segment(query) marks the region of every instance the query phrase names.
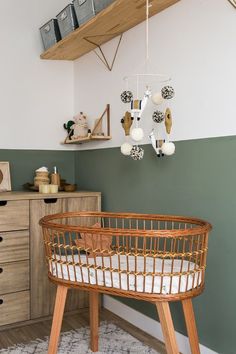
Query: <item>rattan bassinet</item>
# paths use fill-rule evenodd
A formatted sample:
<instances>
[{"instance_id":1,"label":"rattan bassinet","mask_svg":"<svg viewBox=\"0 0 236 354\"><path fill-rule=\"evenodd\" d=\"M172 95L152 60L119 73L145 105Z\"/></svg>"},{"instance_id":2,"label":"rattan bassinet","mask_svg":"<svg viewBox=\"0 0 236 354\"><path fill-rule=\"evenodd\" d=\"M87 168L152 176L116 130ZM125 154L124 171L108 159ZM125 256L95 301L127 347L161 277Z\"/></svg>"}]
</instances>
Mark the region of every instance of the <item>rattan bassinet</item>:
<instances>
[{"instance_id":1,"label":"rattan bassinet","mask_svg":"<svg viewBox=\"0 0 236 354\"><path fill-rule=\"evenodd\" d=\"M90 291L91 348L93 352L98 350L98 292L150 301L156 304L163 331L168 354L174 354L179 353L175 337L173 324L169 307L169 301L182 301L184 312L192 353L200 353L198 340L191 298L200 294L204 290L206 261L208 245L208 235L211 228L210 224L200 219L174 216L121 213L73 212L46 216L40 220L43 232L49 279L58 285L54 316L49 347L49 354L57 353L57 348L67 291L71 287Z\"/></svg>"}]
</instances>

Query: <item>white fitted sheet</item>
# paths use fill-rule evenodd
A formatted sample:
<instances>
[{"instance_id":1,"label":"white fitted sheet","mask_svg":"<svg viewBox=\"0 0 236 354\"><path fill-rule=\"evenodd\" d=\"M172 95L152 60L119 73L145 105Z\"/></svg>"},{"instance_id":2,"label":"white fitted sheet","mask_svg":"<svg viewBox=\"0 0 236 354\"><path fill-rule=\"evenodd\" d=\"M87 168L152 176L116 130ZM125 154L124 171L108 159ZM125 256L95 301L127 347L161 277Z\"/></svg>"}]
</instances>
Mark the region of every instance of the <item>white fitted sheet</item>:
<instances>
[{"instance_id":1,"label":"white fitted sheet","mask_svg":"<svg viewBox=\"0 0 236 354\"><path fill-rule=\"evenodd\" d=\"M171 276L167 274L172 272L172 260L168 259L164 259L164 267L163 272L164 276L156 275L154 277L151 275L143 275L127 274L128 271L135 271L135 257L136 261L137 272L144 272L144 257L140 256L136 257L123 255L114 255L111 257L102 257L96 256L96 266L105 267L109 269L104 270L91 268L86 268L86 264L95 265L94 258L88 258L84 255L80 255L80 262L77 254L74 258L73 263L83 263L83 266L67 264L62 263L67 261L65 256L61 256L61 262L59 255L56 261L50 261L50 267L52 275L59 278L76 282L107 287L112 287L123 290L160 294L174 294L186 292L200 285L202 277L200 271L194 274L177 276L178 275ZM162 273L163 261L159 258L147 257L146 257L146 273L158 273ZM173 273L190 271L195 269L195 264L191 262L178 260L174 260ZM72 256L67 256L68 263L72 262ZM116 270L120 269L124 272L120 274ZM109 268L113 269L112 272Z\"/></svg>"}]
</instances>

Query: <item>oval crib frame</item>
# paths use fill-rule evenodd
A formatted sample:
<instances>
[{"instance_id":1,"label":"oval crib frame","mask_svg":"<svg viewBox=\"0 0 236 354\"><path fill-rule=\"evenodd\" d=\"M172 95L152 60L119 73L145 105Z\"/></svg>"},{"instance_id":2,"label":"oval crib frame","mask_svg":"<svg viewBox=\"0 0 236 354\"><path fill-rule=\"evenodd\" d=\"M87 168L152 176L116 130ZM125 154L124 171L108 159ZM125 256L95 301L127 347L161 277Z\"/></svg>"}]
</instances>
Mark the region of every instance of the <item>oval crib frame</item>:
<instances>
[{"instance_id":1,"label":"oval crib frame","mask_svg":"<svg viewBox=\"0 0 236 354\"><path fill-rule=\"evenodd\" d=\"M89 291L91 304L90 317L91 321L95 321L96 325L91 327L91 348L94 352L98 350L98 337L97 333L98 327L98 293L113 295L148 301L156 304L164 335L168 354L174 354L178 353L177 345L174 333L174 329L169 307L169 302L174 301L182 301L184 312L192 353L196 354L200 353L196 327L191 298L197 296L203 292L205 285L205 275L206 261L208 246L208 235L212 228L211 224L201 219L190 217L166 215L127 213L87 212L68 212L45 216L39 222L43 230L45 249L48 266L48 276L50 280L58 286L56 302L54 313L54 321L58 321L58 313L62 311L61 318L63 317L64 305L68 288L74 288ZM60 235L65 232L80 234L84 235L89 234L96 237L101 237L101 230L103 235L112 236L118 239L121 237L129 239L131 244L138 237L145 245L144 255L147 255L146 242L147 239L154 239L162 240L162 244L169 242L171 246L172 253L168 251L158 250L158 258L161 257L163 262L167 258L172 260L172 277L179 273L173 273L173 263L176 255L180 258L188 257L189 261L194 258L199 265L196 272L201 273L200 284L187 291L173 294L151 293L136 291L123 290L118 288L72 281L66 279L62 279L52 274L50 270L50 263L53 259L51 253L52 239L52 230L56 235ZM116 228L109 225L105 227L97 228L90 226L80 226L71 224L59 223L60 220L71 220L74 218L99 218L99 220L116 220ZM54 322L52 329L49 347L49 354L55 354L57 350L60 329ZM124 226L127 221L132 225L129 220L139 220L143 226L141 229L132 227L128 229L124 227L118 227L120 220ZM166 225L171 222L172 228L166 229L145 228L146 222L153 226L153 223L158 223ZM192 245L192 250L197 242L197 250L190 252L185 250L185 244ZM176 240L184 246L182 252L174 252L176 249ZM148 255L153 252L150 245ZM94 254L98 250L88 249ZM183 225L183 227L175 228L175 225ZM187 275L187 280L190 273L185 272ZM118 250L122 247L118 245ZM125 255L125 245L123 252ZM99 252L104 252L100 248ZM157 273L152 273L153 277ZM179 276L183 274L180 271ZM59 245L63 248L63 244Z\"/></svg>"}]
</instances>

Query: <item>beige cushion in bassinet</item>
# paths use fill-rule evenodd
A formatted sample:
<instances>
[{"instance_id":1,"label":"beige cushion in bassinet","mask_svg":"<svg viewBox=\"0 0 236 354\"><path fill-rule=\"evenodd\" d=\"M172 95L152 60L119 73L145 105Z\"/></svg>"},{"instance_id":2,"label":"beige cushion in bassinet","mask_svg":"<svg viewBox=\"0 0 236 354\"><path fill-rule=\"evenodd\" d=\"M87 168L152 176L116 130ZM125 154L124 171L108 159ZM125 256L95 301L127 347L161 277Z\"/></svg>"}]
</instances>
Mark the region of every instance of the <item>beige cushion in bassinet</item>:
<instances>
[{"instance_id":1,"label":"beige cushion in bassinet","mask_svg":"<svg viewBox=\"0 0 236 354\"><path fill-rule=\"evenodd\" d=\"M51 272L53 276L66 280L107 287L112 287L123 290L149 293L164 294L175 294L179 293L179 288L181 293L193 289L201 284L201 270L194 274L186 275L173 275L171 283L171 276L167 275L162 276L158 275L153 276L149 275L144 276L125 273L128 264L128 271L135 271L135 256L115 255L111 257L104 257L102 263L102 257L96 256L96 265L103 267L114 269L102 271L101 269L87 268L87 259L85 255L80 255L80 262L78 256L74 256L73 263L83 264L83 266L58 263L61 257L57 256L57 261L52 261L50 265ZM186 272L196 269L196 265L191 262L178 260L174 260L174 266L172 271L172 260L165 258L163 274L172 273ZM154 258L150 257L146 257L146 273L154 273ZM137 272L144 272L144 257L139 255L136 259ZM162 273L163 261L159 258L155 258L155 273ZM88 264L94 265L94 258L88 258ZM72 262L72 256L67 256L68 263ZM66 262L66 257L62 255L61 261ZM118 269L125 271L118 274ZM161 287L161 277L163 279Z\"/></svg>"}]
</instances>

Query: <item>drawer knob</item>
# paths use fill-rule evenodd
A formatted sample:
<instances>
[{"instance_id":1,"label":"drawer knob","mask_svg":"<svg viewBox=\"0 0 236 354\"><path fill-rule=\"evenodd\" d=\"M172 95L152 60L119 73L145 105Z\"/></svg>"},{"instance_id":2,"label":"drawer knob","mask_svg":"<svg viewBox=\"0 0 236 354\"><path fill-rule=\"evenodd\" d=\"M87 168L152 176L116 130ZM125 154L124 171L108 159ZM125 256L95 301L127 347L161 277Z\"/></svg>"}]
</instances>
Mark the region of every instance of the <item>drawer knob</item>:
<instances>
[{"instance_id":1,"label":"drawer knob","mask_svg":"<svg viewBox=\"0 0 236 354\"><path fill-rule=\"evenodd\" d=\"M2 242L3 241L3 237L0 236L0 242Z\"/></svg>"},{"instance_id":2,"label":"drawer knob","mask_svg":"<svg viewBox=\"0 0 236 354\"><path fill-rule=\"evenodd\" d=\"M4 304L3 303L3 299L0 299L0 305Z\"/></svg>"},{"instance_id":3,"label":"drawer knob","mask_svg":"<svg viewBox=\"0 0 236 354\"><path fill-rule=\"evenodd\" d=\"M7 205L7 201L1 201L0 199L0 206L6 206Z\"/></svg>"},{"instance_id":4,"label":"drawer knob","mask_svg":"<svg viewBox=\"0 0 236 354\"><path fill-rule=\"evenodd\" d=\"M3 273L3 268L0 268L0 274Z\"/></svg>"}]
</instances>

